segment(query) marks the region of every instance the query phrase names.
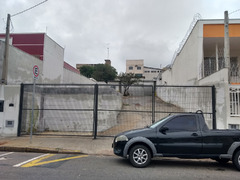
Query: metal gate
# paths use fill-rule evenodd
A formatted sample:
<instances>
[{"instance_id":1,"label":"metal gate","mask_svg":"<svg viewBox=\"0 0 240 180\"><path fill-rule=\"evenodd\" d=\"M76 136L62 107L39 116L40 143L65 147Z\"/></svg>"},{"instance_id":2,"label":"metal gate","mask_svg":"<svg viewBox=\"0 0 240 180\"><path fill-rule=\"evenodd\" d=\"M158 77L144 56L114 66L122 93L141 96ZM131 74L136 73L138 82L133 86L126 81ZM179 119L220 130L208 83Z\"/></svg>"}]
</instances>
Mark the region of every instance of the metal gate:
<instances>
[{"instance_id":1,"label":"metal gate","mask_svg":"<svg viewBox=\"0 0 240 180\"><path fill-rule=\"evenodd\" d=\"M35 103L32 105L32 94L33 84L22 84L21 88L18 136L22 134L29 134L31 121L33 119L33 134L72 135L79 135L94 136L95 139L98 136L113 136L120 132L131 129L140 128L149 125L158 120L170 114L185 112L192 113L198 110L202 110L209 126L215 129L215 90L214 86L158 86L153 82L150 84L132 85L129 90L130 96L122 96L123 88L120 83L106 84L76 84L72 85L66 84L37 84L35 89ZM34 108L33 118L32 117L32 106Z\"/></svg>"}]
</instances>

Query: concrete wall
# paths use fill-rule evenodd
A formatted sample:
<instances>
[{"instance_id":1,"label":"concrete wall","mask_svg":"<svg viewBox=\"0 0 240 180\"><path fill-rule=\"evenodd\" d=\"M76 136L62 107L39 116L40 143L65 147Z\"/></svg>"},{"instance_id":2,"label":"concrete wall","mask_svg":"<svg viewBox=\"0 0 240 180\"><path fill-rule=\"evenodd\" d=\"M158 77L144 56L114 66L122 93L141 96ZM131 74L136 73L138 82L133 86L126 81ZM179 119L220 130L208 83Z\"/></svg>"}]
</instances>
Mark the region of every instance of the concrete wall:
<instances>
[{"instance_id":1,"label":"concrete wall","mask_svg":"<svg viewBox=\"0 0 240 180\"><path fill-rule=\"evenodd\" d=\"M95 82L89 79L84 76L80 75L81 74L76 73L64 68L63 71L63 82L61 83L66 84L95 84Z\"/></svg>"},{"instance_id":2,"label":"concrete wall","mask_svg":"<svg viewBox=\"0 0 240 180\"><path fill-rule=\"evenodd\" d=\"M0 80L2 80L2 74L3 68L4 54L4 46L5 48L4 42L0 40Z\"/></svg>"},{"instance_id":3,"label":"concrete wall","mask_svg":"<svg viewBox=\"0 0 240 180\"><path fill-rule=\"evenodd\" d=\"M162 82L168 85L194 85L198 79L199 75L199 69L202 59L202 39L203 37L198 35L202 33L202 23L198 22L195 26L184 46L180 53L177 55L175 60L173 63L171 68L163 73L162 76Z\"/></svg>"},{"instance_id":4,"label":"concrete wall","mask_svg":"<svg viewBox=\"0 0 240 180\"><path fill-rule=\"evenodd\" d=\"M9 85L12 85L21 84L22 82L27 83L33 83L33 67L34 65L38 65L40 73L39 77L37 82L40 83L42 82L42 78L41 74L42 70L42 61L37 58L26 53L12 46L9 46L9 53L8 68L7 81ZM1 61L0 64L4 63L3 62L3 55L4 49L5 47L4 42L0 41L0 57L2 57L0 60ZM2 79L2 67L0 70L1 70L0 76Z\"/></svg>"},{"instance_id":5,"label":"concrete wall","mask_svg":"<svg viewBox=\"0 0 240 180\"><path fill-rule=\"evenodd\" d=\"M50 83L59 84L63 83L70 84L96 84L93 81L81 75L64 68L63 67L64 49L58 45L52 40L47 36L45 34L45 39L46 45L44 50L45 56L44 62L39 59L24 52L12 46L9 46L9 52L8 71L7 82L12 85L16 84L27 83L33 83L33 66L36 65L39 67L39 71L40 73L36 82L41 84L42 83ZM3 41L0 41L0 79L2 79L2 69L4 54L5 45Z\"/></svg>"},{"instance_id":6,"label":"concrete wall","mask_svg":"<svg viewBox=\"0 0 240 180\"><path fill-rule=\"evenodd\" d=\"M201 77L200 70L201 64L203 57L203 21L198 21L195 25L183 47L178 53L171 66L166 70L159 75L157 79L157 85L176 85L180 86L183 85L187 85L191 86L198 85L198 81ZM183 102L187 101L191 93L195 93L191 91L195 91L198 94L202 94L202 89L196 88L193 89L189 88L185 89L169 88L157 88L157 96L166 102L173 104L179 107L188 112L191 109L201 110L207 112L210 110L206 109L212 103L210 98L208 102L204 101L199 96L198 103L194 103L195 107L191 107L192 105L188 103ZM212 124L211 119L207 123L211 128ZM211 93L211 88L209 88L209 93Z\"/></svg>"},{"instance_id":7,"label":"concrete wall","mask_svg":"<svg viewBox=\"0 0 240 180\"><path fill-rule=\"evenodd\" d=\"M53 83L58 84L62 83L63 79L63 74L64 56L64 49L54 41L45 34L44 43L44 50L43 67L42 71L43 77L43 83Z\"/></svg>"},{"instance_id":8,"label":"concrete wall","mask_svg":"<svg viewBox=\"0 0 240 180\"><path fill-rule=\"evenodd\" d=\"M209 76L204 78L199 81L199 85L214 85L216 89L216 110L217 128L220 129L227 129L228 127L228 123L227 123L230 119L230 108L229 106L230 102L229 95L228 76L228 69L226 68L223 69ZM235 123L233 124L237 124L239 123Z\"/></svg>"},{"instance_id":9,"label":"concrete wall","mask_svg":"<svg viewBox=\"0 0 240 180\"><path fill-rule=\"evenodd\" d=\"M210 87L180 87L182 86L176 87L166 86L156 87L156 93L159 98L170 105L172 105L176 106L184 112L196 112L197 110L201 110L206 113L211 113L212 111L212 105L211 92L212 88ZM210 129L212 126L212 117L205 115L205 119Z\"/></svg>"},{"instance_id":10,"label":"concrete wall","mask_svg":"<svg viewBox=\"0 0 240 180\"><path fill-rule=\"evenodd\" d=\"M20 86L18 85L0 85L0 100L3 100L4 102L4 111L2 112L0 112L0 135L3 136L16 136L17 134L18 123L19 107L19 98Z\"/></svg>"},{"instance_id":11,"label":"concrete wall","mask_svg":"<svg viewBox=\"0 0 240 180\"><path fill-rule=\"evenodd\" d=\"M35 98L35 105L34 105L36 109L67 109L65 110L51 110L41 111L35 110L34 115L34 120L33 129L38 132L45 131L51 131L74 132L92 132L93 128L94 91L93 86L79 86L79 87L63 89L57 89L58 93L55 92L56 88L49 89L45 89L45 93L36 93ZM108 129L112 127L117 124L117 118L119 111L122 107L122 95L111 88L107 87L99 87L98 104L98 108L107 110L111 109L117 111L98 111L98 131L103 131ZM23 118L23 122L22 127L24 131L29 133L31 115L31 111L24 111ZM29 107L31 99L32 93L30 92L25 95L24 103L24 107Z\"/></svg>"},{"instance_id":12,"label":"concrete wall","mask_svg":"<svg viewBox=\"0 0 240 180\"><path fill-rule=\"evenodd\" d=\"M19 85L22 83L33 83L33 65L38 65L40 73L36 82L37 84L48 83L59 84L63 83L70 84L93 84L97 83L89 79L72 71L68 70L63 67L64 63L64 49L58 45L51 39L46 35L45 36L44 57L43 61L20 50L12 46L9 46L8 74L7 78L8 86L1 85L0 92L0 100L7 101L4 104L4 113L0 113L0 135L16 136L17 132L18 121L19 95L19 86L16 86L17 90L5 89L11 85ZM114 113L103 113L99 116L99 120L106 121L108 122L99 129L103 130L111 126L111 124L115 124L117 114L113 112ZM5 45L4 42L0 41L0 79L2 79L2 75ZM29 120L31 116L28 111L27 113L23 115L23 120L28 122L24 127L28 132L29 128ZM41 102L42 97L37 95L36 94L36 99L35 108L37 109L41 106L42 100ZM4 128L4 124L8 120L14 120L14 127ZM83 116L79 116L88 120L87 123L89 123L89 118L92 124L93 116L86 112ZM36 118L40 118L41 112L35 111L34 113L35 125L38 125L38 121ZM55 101L49 96L50 102L59 101L65 102L69 99L56 98ZM121 100L118 95L114 94L110 94L111 98L120 102ZM6 106L7 104L9 105L8 100L12 96L8 93L12 93L13 101L14 106ZM70 117L74 116L74 113L68 113L66 117ZM32 94L30 93L27 99L31 101ZM73 125L79 119L75 119L76 121L72 123L74 129L77 124ZM91 102L93 98L89 97L88 101ZM84 101L78 100L83 103L82 105L84 108ZM119 108L122 103L118 103ZM63 118L67 114L63 114ZM89 126L92 128L92 125ZM86 98L85 96L82 98Z\"/></svg>"}]
</instances>

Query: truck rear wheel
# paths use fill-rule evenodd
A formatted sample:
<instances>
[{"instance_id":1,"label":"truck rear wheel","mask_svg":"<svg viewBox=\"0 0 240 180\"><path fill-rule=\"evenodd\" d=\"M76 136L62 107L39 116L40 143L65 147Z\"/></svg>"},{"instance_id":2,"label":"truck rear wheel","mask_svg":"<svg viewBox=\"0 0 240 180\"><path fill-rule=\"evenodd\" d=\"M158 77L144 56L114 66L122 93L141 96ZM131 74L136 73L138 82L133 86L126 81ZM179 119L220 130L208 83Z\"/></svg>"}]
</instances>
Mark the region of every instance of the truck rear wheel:
<instances>
[{"instance_id":1,"label":"truck rear wheel","mask_svg":"<svg viewBox=\"0 0 240 180\"><path fill-rule=\"evenodd\" d=\"M240 171L240 150L238 150L235 154L233 158L233 163L236 168Z\"/></svg>"}]
</instances>

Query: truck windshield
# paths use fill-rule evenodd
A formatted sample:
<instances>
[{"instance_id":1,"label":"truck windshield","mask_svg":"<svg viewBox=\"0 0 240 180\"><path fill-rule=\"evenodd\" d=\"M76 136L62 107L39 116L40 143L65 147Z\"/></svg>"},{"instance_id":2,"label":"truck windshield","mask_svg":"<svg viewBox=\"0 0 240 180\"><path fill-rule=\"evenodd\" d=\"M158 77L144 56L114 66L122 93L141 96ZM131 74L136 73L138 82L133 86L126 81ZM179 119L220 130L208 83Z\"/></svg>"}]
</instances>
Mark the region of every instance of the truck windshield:
<instances>
[{"instance_id":1,"label":"truck windshield","mask_svg":"<svg viewBox=\"0 0 240 180\"><path fill-rule=\"evenodd\" d=\"M172 118L172 115L165 117L162 119L161 119L158 121L152 124L149 128L155 128L161 124L165 122L169 119Z\"/></svg>"}]
</instances>

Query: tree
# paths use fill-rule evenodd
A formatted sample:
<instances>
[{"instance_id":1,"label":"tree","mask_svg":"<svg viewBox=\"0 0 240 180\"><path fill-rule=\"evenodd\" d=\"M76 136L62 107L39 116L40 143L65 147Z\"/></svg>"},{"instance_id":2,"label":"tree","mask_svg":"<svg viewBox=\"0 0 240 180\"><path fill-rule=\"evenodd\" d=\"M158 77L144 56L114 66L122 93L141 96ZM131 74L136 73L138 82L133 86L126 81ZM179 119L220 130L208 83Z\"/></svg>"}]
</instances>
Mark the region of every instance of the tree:
<instances>
[{"instance_id":1,"label":"tree","mask_svg":"<svg viewBox=\"0 0 240 180\"><path fill-rule=\"evenodd\" d=\"M94 71L92 75L93 78L98 81L103 81L107 83L109 82L107 81L115 80L115 79L117 76L117 72L115 68L109 65L105 64L98 64L94 66Z\"/></svg>"},{"instance_id":2,"label":"tree","mask_svg":"<svg viewBox=\"0 0 240 180\"><path fill-rule=\"evenodd\" d=\"M88 65L84 65L80 67L80 73L84 76L88 78L91 78L94 71L94 67Z\"/></svg>"},{"instance_id":3,"label":"tree","mask_svg":"<svg viewBox=\"0 0 240 180\"><path fill-rule=\"evenodd\" d=\"M133 73L120 73L118 77L118 78L122 84L124 88L124 94L122 95L126 96L129 96L129 92L128 91L130 86L140 81L140 78L136 77Z\"/></svg>"}]
</instances>

